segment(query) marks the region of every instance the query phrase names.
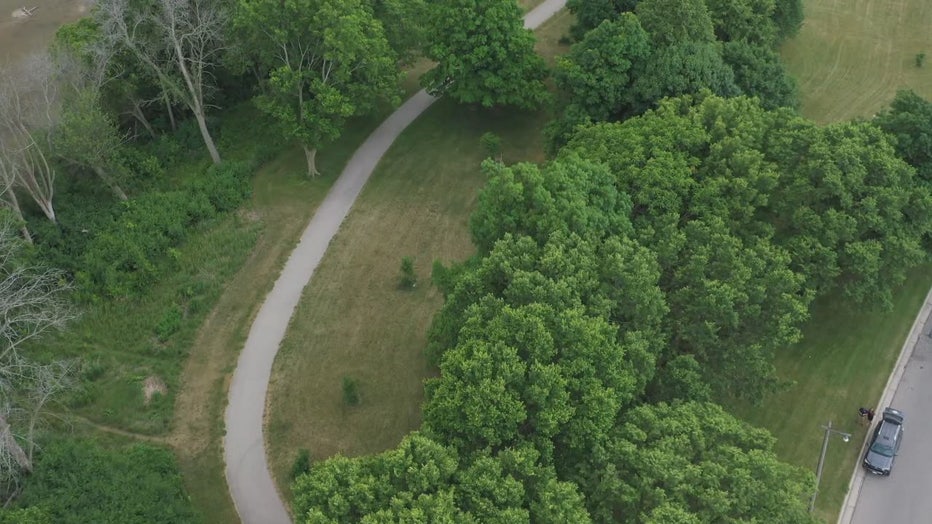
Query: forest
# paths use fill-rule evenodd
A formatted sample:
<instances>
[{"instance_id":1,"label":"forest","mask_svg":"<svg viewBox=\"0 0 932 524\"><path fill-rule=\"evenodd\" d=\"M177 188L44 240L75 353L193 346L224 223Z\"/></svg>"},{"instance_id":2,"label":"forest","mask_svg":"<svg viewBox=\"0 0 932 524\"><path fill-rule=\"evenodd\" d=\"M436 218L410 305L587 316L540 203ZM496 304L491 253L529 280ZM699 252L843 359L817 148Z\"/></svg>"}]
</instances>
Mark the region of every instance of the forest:
<instances>
[{"instance_id":1,"label":"forest","mask_svg":"<svg viewBox=\"0 0 932 524\"><path fill-rule=\"evenodd\" d=\"M155 301L154 285L177 274L186 280L144 326L146 346L123 348L159 363L173 388L191 335L240 259L219 251L188 262L179 250L199 232L233 221L238 249L248 251L256 237L236 211L250 196L254 171L291 145L300 147L307 177L320 176L320 159L353 119L376 115L400 103L405 69L420 58L433 65L419 80L430 93L476 108L551 109L555 118L543 128L548 161L507 164L492 155L478 167L488 179L468 224L477 254L455 264L434 263L431 281L445 296L429 330L427 356L439 373L424 384L423 425L388 452L353 458L335 456L295 472L293 516L301 522L808 522L814 475L777 459L772 435L733 416L722 405L732 399L757 402L782 386L773 364L773 354L798 341L814 300L835 292L859 308L887 309L909 269L927 261L932 243L932 104L905 90L875 118L819 126L799 115L797 88L776 51L803 23L802 0L569 0L571 50L548 69L514 0L151 0L98 0L89 17L60 29L49 52L0 72L0 483L6 504L0 522L202 522L188 501L174 455L157 442L113 446L73 436L59 415L102 403L104 381L117 366L87 356L99 333L74 328L81 319L111 315L129 301ZM151 413L136 419L134 430L153 435L167 426L172 406L156 395ZM202 274L213 258L231 266L208 279ZM245 106L257 116L246 123L236 115Z\"/></svg>"}]
</instances>

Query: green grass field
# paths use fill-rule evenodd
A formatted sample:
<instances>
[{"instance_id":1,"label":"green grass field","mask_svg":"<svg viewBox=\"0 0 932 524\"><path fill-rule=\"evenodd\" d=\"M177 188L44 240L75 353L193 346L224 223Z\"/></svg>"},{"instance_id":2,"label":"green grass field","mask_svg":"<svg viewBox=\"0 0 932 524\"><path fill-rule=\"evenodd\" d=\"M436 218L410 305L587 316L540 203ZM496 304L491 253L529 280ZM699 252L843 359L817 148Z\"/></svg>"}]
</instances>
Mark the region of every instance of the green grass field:
<instances>
[{"instance_id":1,"label":"green grass field","mask_svg":"<svg viewBox=\"0 0 932 524\"><path fill-rule=\"evenodd\" d=\"M907 87L926 97L932 96L932 2L925 0L804 0L805 22L798 36L784 45L782 55L790 72L798 81L801 93L802 111L806 116L823 123L858 117L869 117L886 106L898 89ZM930 55L923 67L916 67L915 56L922 52Z\"/></svg>"}]
</instances>

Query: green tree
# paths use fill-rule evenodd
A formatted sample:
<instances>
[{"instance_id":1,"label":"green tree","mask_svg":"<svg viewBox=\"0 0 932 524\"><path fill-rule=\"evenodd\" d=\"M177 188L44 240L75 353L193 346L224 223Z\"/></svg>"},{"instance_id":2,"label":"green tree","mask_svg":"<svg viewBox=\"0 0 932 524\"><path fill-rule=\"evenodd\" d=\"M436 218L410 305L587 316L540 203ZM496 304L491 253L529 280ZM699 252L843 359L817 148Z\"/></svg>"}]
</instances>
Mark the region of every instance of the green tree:
<instances>
[{"instance_id":1,"label":"green tree","mask_svg":"<svg viewBox=\"0 0 932 524\"><path fill-rule=\"evenodd\" d=\"M640 0L635 8L635 12L643 27L651 37L654 44L658 47L682 44L687 42L700 43L710 43L715 41L715 36L712 20L705 0Z\"/></svg>"},{"instance_id":2,"label":"green tree","mask_svg":"<svg viewBox=\"0 0 932 524\"><path fill-rule=\"evenodd\" d=\"M775 109L779 107L798 108L798 91L794 79L788 75L776 52L768 48L749 44L743 41L726 42L722 49L723 61L733 70L735 83L742 93L759 99L762 106L767 109Z\"/></svg>"},{"instance_id":3,"label":"green tree","mask_svg":"<svg viewBox=\"0 0 932 524\"><path fill-rule=\"evenodd\" d=\"M917 170L918 174L925 184L932 184L932 104L911 90L900 90L896 95L889 108L875 117L873 122L895 139L895 147L898 154Z\"/></svg>"},{"instance_id":4,"label":"green tree","mask_svg":"<svg viewBox=\"0 0 932 524\"><path fill-rule=\"evenodd\" d=\"M774 0L706 0L717 39L724 42L741 41L771 49L775 45L777 29L773 17L775 7Z\"/></svg>"},{"instance_id":5,"label":"green tree","mask_svg":"<svg viewBox=\"0 0 932 524\"><path fill-rule=\"evenodd\" d=\"M114 121L102 108L100 102L100 93L95 89L80 89L67 98L51 137L53 151L55 155L75 165L90 170L98 176L120 200L126 200L127 196L120 186L117 175L120 169L117 157L124 141Z\"/></svg>"},{"instance_id":6,"label":"green tree","mask_svg":"<svg viewBox=\"0 0 932 524\"><path fill-rule=\"evenodd\" d=\"M651 65L635 81L634 87L639 104L638 111L651 107L662 98L697 93L706 88L719 96L734 96L741 93L735 83L734 73L729 65L724 62L721 51L721 44L712 42L698 42L690 40L684 40L657 49L651 58Z\"/></svg>"},{"instance_id":7,"label":"green tree","mask_svg":"<svg viewBox=\"0 0 932 524\"><path fill-rule=\"evenodd\" d=\"M779 237L793 255L794 263L820 293L838 287L855 302L887 308L892 306L892 290L905 280L907 269L925 261L927 256L922 244L932 230L932 201L928 185L921 183L914 169L899 158L883 131L868 123L843 123L820 127L800 119L786 119L786 131L774 135L767 154L781 163L781 179L773 194L770 212Z\"/></svg>"},{"instance_id":8,"label":"green tree","mask_svg":"<svg viewBox=\"0 0 932 524\"><path fill-rule=\"evenodd\" d=\"M432 3L426 56L438 64L422 76L421 83L431 94L448 96L460 103L480 105L484 107L505 106L532 109L539 107L549 96L543 83L546 71L543 59L534 52L534 34L523 27L522 12L514 0L443 0Z\"/></svg>"},{"instance_id":9,"label":"green tree","mask_svg":"<svg viewBox=\"0 0 932 524\"><path fill-rule=\"evenodd\" d=\"M795 35L802 25L804 18L804 13L802 0L774 0L774 10L772 16L777 28L777 36L780 41Z\"/></svg>"},{"instance_id":10,"label":"green tree","mask_svg":"<svg viewBox=\"0 0 932 524\"><path fill-rule=\"evenodd\" d=\"M575 40L581 40L588 31L598 26L604 21L613 21L621 13L634 10L639 0L568 0L566 4L567 8L574 16L575 22L569 31Z\"/></svg>"},{"instance_id":11,"label":"green tree","mask_svg":"<svg viewBox=\"0 0 932 524\"><path fill-rule=\"evenodd\" d=\"M627 412L623 423L617 427L602 471L593 472L594 479L602 475L603 482L585 490L590 511L595 520L629 522L743 522L761 521L806 523L816 521L808 512L806 501L815 487L812 473L780 462L773 451L774 440L766 431L754 428L728 414L719 406L707 403L688 403L643 405Z\"/></svg>"},{"instance_id":12,"label":"green tree","mask_svg":"<svg viewBox=\"0 0 932 524\"><path fill-rule=\"evenodd\" d=\"M318 148L338 138L348 117L371 113L383 99L396 104L399 98L398 81L400 77L395 54L386 39L382 25L373 15L368 5L359 0L288 0L282 3L269 0L241 0L234 24L247 45L255 49L260 62L269 72L264 93L255 99L259 108L276 119L285 138L300 143L305 152L309 177L317 175L316 156Z\"/></svg>"},{"instance_id":13,"label":"green tree","mask_svg":"<svg viewBox=\"0 0 932 524\"><path fill-rule=\"evenodd\" d=\"M635 102L635 94L632 88L635 79L643 74L651 54L651 46L648 35L641 26L636 16L630 13L623 13L617 20L604 22L585 34L582 40L571 47L569 54L559 59L554 77L558 86L567 96L570 104L578 107L593 121L610 120L631 109Z\"/></svg>"}]
</instances>

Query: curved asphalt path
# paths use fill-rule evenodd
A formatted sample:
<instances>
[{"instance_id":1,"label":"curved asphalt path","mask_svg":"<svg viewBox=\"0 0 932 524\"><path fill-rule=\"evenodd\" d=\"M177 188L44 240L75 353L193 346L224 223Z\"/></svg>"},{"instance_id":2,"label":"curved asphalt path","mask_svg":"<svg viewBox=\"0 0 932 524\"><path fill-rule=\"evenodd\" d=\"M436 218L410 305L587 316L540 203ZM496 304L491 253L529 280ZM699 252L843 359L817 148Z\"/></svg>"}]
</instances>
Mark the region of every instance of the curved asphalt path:
<instances>
[{"instance_id":1,"label":"curved asphalt path","mask_svg":"<svg viewBox=\"0 0 932 524\"><path fill-rule=\"evenodd\" d=\"M272 364L303 289L312 277L328 246L378 162L401 132L437 99L421 90L409 99L374 131L353 155L305 230L271 291L267 296L252 325L232 378L225 415L224 459L226 466L226 477L234 503L241 519L246 524L284 524L292 522L268 470L263 432L263 418ZM566 0L546 0L524 17L525 27L535 29L564 7Z\"/></svg>"}]
</instances>

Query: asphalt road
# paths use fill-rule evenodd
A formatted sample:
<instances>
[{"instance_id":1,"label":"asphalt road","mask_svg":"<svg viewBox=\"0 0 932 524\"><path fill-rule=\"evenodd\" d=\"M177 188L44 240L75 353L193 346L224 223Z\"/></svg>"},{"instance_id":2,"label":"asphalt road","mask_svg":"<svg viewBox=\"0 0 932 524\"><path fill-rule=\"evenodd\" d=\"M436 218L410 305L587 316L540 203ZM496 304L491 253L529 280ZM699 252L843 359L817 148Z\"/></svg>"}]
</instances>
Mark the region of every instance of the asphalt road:
<instances>
[{"instance_id":1,"label":"asphalt road","mask_svg":"<svg viewBox=\"0 0 932 524\"><path fill-rule=\"evenodd\" d=\"M437 99L422 91L409 99L372 133L354 154L310 222L254 320L231 381L225 418L224 456L227 482L236 508L242 521L247 524L290 524L290 518L268 470L263 432L263 423L268 385L273 361L303 289L310 280L331 241L378 162L401 132ZM533 30L564 7L566 0L547 0L525 16L525 26Z\"/></svg>"},{"instance_id":2,"label":"asphalt road","mask_svg":"<svg viewBox=\"0 0 932 524\"><path fill-rule=\"evenodd\" d=\"M865 474L850 523L859 524L925 524L932 523L932 444L932 367L932 319L927 318L917 339L911 355L890 403L892 407L902 410L905 415L903 440L890 477L883 477ZM878 406L875 424L879 421L883 406Z\"/></svg>"}]
</instances>

